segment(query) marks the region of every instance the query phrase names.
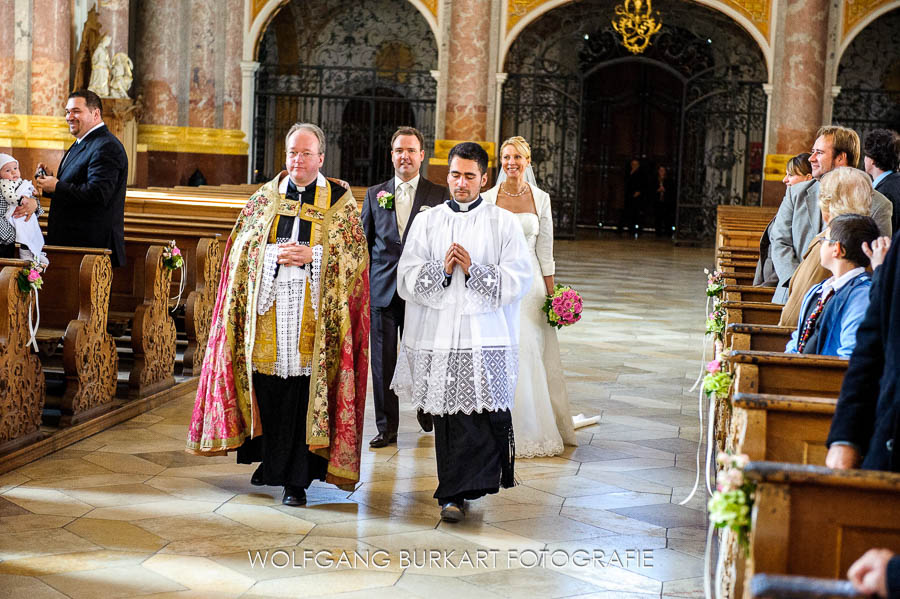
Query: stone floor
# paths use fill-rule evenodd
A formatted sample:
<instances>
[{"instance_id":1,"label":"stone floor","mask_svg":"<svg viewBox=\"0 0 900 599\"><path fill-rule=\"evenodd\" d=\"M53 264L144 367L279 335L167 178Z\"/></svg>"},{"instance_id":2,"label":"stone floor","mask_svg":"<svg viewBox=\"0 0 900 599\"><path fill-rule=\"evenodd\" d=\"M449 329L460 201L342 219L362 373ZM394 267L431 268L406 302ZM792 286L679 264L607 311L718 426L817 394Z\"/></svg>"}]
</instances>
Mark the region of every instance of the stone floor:
<instances>
[{"instance_id":1,"label":"stone floor","mask_svg":"<svg viewBox=\"0 0 900 599\"><path fill-rule=\"evenodd\" d=\"M403 405L398 446L363 452L362 485L352 494L321 484L310 488L308 507L290 508L280 505L281 489L249 486L251 467L234 464L233 457L203 458L182 451L193 399L187 396L0 477L0 597L113 599L121 597L305 597L471 599L502 597L700 597L705 533L704 494L681 506L694 481L698 436L697 397L688 391L698 371L705 267L711 260L711 250L680 248L655 240L607 239L557 243L558 280L573 285L586 299L583 321L559 333L573 414L602 415L599 423L578 431L579 444L558 457L516 461L519 486L473 503L465 523L442 524L432 494L436 484L432 436L419 432L412 410ZM371 402L367 414L365 439L374 435Z\"/></svg>"}]
</instances>

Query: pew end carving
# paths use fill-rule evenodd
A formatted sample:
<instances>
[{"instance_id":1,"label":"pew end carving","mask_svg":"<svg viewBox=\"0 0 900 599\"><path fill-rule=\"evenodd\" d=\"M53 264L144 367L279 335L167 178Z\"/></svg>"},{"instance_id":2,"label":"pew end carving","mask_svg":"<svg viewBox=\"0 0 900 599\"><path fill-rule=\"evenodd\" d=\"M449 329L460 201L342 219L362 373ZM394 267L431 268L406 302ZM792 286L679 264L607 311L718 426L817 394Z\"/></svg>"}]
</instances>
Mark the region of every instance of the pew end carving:
<instances>
[{"instance_id":1,"label":"pew end carving","mask_svg":"<svg viewBox=\"0 0 900 599\"><path fill-rule=\"evenodd\" d=\"M45 392L45 380L39 357L33 353L28 345L29 337L28 312L34 296L20 293L17 276L26 263L22 261L3 260L0 272L0 456L41 439L43 435L40 430Z\"/></svg>"}]
</instances>

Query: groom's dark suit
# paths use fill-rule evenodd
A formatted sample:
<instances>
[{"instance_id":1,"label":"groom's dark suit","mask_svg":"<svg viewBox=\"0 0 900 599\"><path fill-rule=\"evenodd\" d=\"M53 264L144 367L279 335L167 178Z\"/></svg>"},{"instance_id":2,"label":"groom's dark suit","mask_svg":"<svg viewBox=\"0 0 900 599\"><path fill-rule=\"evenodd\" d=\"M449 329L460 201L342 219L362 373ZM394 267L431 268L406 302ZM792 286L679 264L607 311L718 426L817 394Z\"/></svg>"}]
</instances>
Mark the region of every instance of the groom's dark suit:
<instances>
[{"instance_id":1,"label":"groom's dark suit","mask_svg":"<svg viewBox=\"0 0 900 599\"><path fill-rule=\"evenodd\" d=\"M113 267L125 265L124 222L124 212L128 165L125 150L122 144L104 125L90 132L78 143L73 144L65 154L57 175L58 181L54 192L45 194L52 199L47 229L47 243L53 245L106 248L112 251L111 259Z\"/></svg>"},{"instance_id":2,"label":"groom's dark suit","mask_svg":"<svg viewBox=\"0 0 900 599\"><path fill-rule=\"evenodd\" d=\"M370 287L371 319L370 334L373 389L377 429L381 433L390 437L396 434L399 421L399 408L397 396L390 388L397 358L398 334L402 332L405 304L396 291L397 265L407 236L417 214L427 207L438 206L449 198L448 188L437 185L420 176L403 239L400 237L395 210L382 208L378 205L377 194L382 191L395 194L395 178L367 189L362 211L362 222L367 238L370 260Z\"/></svg>"}]
</instances>

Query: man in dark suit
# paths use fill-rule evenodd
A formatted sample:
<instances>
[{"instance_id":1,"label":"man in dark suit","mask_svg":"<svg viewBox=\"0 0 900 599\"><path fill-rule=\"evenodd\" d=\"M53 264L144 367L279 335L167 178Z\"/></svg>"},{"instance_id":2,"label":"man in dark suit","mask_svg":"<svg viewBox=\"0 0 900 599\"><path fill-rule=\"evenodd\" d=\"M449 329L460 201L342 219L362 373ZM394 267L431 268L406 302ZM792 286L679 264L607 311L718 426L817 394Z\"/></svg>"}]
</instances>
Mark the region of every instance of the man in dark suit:
<instances>
[{"instance_id":1,"label":"man in dark suit","mask_svg":"<svg viewBox=\"0 0 900 599\"><path fill-rule=\"evenodd\" d=\"M893 205L893 228L896 232L900 226L900 172L897 172L900 159L900 136L894 131L886 129L875 129L866 136L863 149L865 170L873 179L873 188L889 199Z\"/></svg>"},{"instance_id":2,"label":"man in dark suit","mask_svg":"<svg viewBox=\"0 0 900 599\"><path fill-rule=\"evenodd\" d=\"M93 91L81 90L70 94L66 107L66 119L70 132L77 140L64 155L56 177L50 175L36 178L36 184L52 201L48 218L47 243L54 245L105 248L112 250L111 261L113 266L123 266L125 262L124 227L124 212L128 165L124 147L103 123L101 100ZM46 169L41 162L37 169Z\"/></svg>"},{"instance_id":3,"label":"man in dark suit","mask_svg":"<svg viewBox=\"0 0 900 599\"><path fill-rule=\"evenodd\" d=\"M397 360L398 337L402 333L405 304L396 291L397 264L408 232L417 214L426 209L439 205L449 198L448 188L437 185L420 176L420 167L425 155L423 136L413 127L400 127L393 135L391 143L391 157L396 175L390 180L367 189L362 211L362 222L367 239L370 257L371 345L371 362L376 423L379 433L369 442L372 447L383 447L396 442L399 419L398 398L390 387ZM432 429L431 416L420 411L417 415L421 427L427 432Z\"/></svg>"},{"instance_id":4,"label":"man in dark suit","mask_svg":"<svg viewBox=\"0 0 900 599\"><path fill-rule=\"evenodd\" d=\"M856 344L844 379L827 441L829 450L825 460L828 467L841 469L859 467L866 469L900 472L900 398L900 297L900 233L893 240L884 262L874 274L868 310L857 331Z\"/></svg>"}]
</instances>

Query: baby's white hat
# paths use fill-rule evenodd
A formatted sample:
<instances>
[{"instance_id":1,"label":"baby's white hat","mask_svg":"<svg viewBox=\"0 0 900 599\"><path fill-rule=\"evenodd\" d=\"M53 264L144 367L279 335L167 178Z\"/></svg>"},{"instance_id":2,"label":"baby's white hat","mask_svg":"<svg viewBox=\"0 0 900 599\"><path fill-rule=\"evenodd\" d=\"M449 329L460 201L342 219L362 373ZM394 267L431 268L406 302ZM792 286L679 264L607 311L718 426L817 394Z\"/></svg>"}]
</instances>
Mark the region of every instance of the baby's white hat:
<instances>
[{"instance_id":1,"label":"baby's white hat","mask_svg":"<svg viewBox=\"0 0 900 599\"><path fill-rule=\"evenodd\" d=\"M4 153L0 153L0 168L1 168L10 162L19 162L13 156Z\"/></svg>"}]
</instances>

